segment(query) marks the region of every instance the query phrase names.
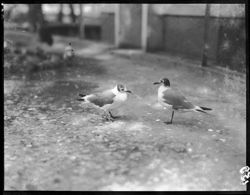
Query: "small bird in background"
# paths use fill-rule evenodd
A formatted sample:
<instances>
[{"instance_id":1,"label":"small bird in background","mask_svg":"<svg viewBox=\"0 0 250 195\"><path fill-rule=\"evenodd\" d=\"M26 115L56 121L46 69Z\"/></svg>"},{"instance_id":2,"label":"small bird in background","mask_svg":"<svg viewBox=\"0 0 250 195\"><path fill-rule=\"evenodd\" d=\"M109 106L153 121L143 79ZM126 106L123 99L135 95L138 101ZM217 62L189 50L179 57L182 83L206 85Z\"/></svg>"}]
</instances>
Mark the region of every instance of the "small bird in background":
<instances>
[{"instance_id":1,"label":"small bird in background","mask_svg":"<svg viewBox=\"0 0 250 195\"><path fill-rule=\"evenodd\" d=\"M158 100L160 104L166 108L170 108L172 109L172 113L171 120L168 122L164 122L167 124L172 124L174 113L174 111L192 111L206 113L205 111L208 110L212 110L211 108L203 107L194 105L189 101L182 95L177 91L173 90L170 86L170 82L169 79L165 78L164 78L158 82L154 82L153 84L161 84L161 85L158 89Z\"/></svg>"},{"instance_id":2,"label":"small bird in background","mask_svg":"<svg viewBox=\"0 0 250 195\"><path fill-rule=\"evenodd\" d=\"M72 59L75 55L74 50L70 42L67 47L66 47L64 51L63 58L64 60L68 60Z\"/></svg>"},{"instance_id":3,"label":"small bird in background","mask_svg":"<svg viewBox=\"0 0 250 195\"><path fill-rule=\"evenodd\" d=\"M118 84L112 89L110 89L99 93L91 94L87 95L79 94L80 98L77 100L81 101L85 101L84 102L93 104L98 107L104 110L107 115L107 119L110 120L117 118L118 117L113 116L111 112L111 109L120 107L128 98L128 93L132 93L131 91L127 89L124 85L120 84Z\"/></svg>"}]
</instances>

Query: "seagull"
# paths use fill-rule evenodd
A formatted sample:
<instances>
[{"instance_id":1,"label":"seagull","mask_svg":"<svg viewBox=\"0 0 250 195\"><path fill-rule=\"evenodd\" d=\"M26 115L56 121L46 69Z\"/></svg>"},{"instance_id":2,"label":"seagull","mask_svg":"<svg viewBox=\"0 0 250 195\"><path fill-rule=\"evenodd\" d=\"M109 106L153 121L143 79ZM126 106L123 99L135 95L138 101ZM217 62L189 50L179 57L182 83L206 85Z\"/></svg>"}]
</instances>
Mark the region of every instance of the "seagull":
<instances>
[{"instance_id":1,"label":"seagull","mask_svg":"<svg viewBox=\"0 0 250 195\"><path fill-rule=\"evenodd\" d=\"M174 111L193 111L198 112L207 113L206 110L212 110L211 108L203 107L194 105L189 101L182 95L177 91L173 90L170 86L170 82L169 79L165 78L164 78L158 82L154 82L153 84L155 85L157 84L161 84L161 85L158 90L158 100L160 104L166 108L170 108L172 109L172 113L171 120L168 122L164 122L167 124L172 124L173 117L174 115Z\"/></svg>"},{"instance_id":2,"label":"seagull","mask_svg":"<svg viewBox=\"0 0 250 195\"><path fill-rule=\"evenodd\" d=\"M66 47L64 51L63 58L64 60L68 59L72 59L70 58L74 57L74 50L71 45L71 43L69 43L67 47Z\"/></svg>"},{"instance_id":3,"label":"seagull","mask_svg":"<svg viewBox=\"0 0 250 195\"><path fill-rule=\"evenodd\" d=\"M110 110L114 108L118 108L119 107L126 101L128 97L128 93L133 93L129 90L127 90L127 89L124 85L120 84L118 84L112 89L111 89L98 93L86 95L82 94L79 94L80 98L76 100L80 101L84 101L84 102L93 104L98 107L102 109L107 113L107 111L112 120L118 117L113 116Z\"/></svg>"}]
</instances>

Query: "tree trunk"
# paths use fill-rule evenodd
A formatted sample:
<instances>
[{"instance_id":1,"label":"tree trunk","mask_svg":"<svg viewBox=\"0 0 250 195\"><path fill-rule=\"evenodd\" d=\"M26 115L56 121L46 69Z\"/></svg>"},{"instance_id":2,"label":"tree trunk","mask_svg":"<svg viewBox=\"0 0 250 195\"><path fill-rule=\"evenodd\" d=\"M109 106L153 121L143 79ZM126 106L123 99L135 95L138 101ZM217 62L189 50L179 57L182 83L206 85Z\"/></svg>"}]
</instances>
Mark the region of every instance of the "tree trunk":
<instances>
[{"instance_id":1,"label":"tree trunk","mask_svg":"<svg viewBox=\"0 0 250 195\"><path fill-rule=\"evenodd\" d=\"M82 4L79 4L80 13L79 18L79 32L80 38L84 39L83 38L85 37L84 32L84 21L82 8Z\"/></svg>"},{"instance_id":2,"label":"tree trunk","mask_svg":"<svg viewBox=\"0 0 250 195\"><path fill-rule=\"evenodd\" d=\"M58 22L62 23L63 21L63 4L60 4L60 8L57 19L58 21Z\"/></svg>"},{"instance_id":3,"label":"tree trunk","mask_svg":"<svg viewBox=\"0 0 250 195\"><path fill-rule=\"evenodd\" d=\"M36 32L37 31L39 26L41 26L44 22L44 18L42 8L42 4L28 4L29 8L29 20L31 25L32 31L32 32Z\"/></svg>"},{"instance_id":4,"label":"tree trunk","mask_svg":"<svg viewBox=\"0 0 250 195\"><path fill-rule=\"evenodd\" d=\"M6 10L5 9L3 15L4 13L3 17L4 15L4 20L7 21L10 19L13 11L16 6L16 4L8 7L10 8Z\"/></svg>"},{"instance_id":5,"label":"tree trunk","mask_svg":"<svg viewBox=\"0 0 250 195\"><path fill-rule=\"evenodd\" d=\"M70 10L70 14L72 22L75 23L76 19L76 16L74 10L73 4L69 4Z\"/></svg>"},{"instance_id":6,"label":"tree trunk","mask_svg":"<svg viewBox=\"0 0 250 195\"><path fill-rule=\"evenodd\" d=\"M33 32L37 32L38 33L39 41L43 42L41 43L46 43L51 46L53 43L53 39L52 34L48 27L47 26L42 10L42 4L28 4L29 8L29 19L31 24L32 30Z\"/></svg>"},{"instance_id":7,"label":"tree trunk","mask_svg":"<svg viewBox=\"0 0 250 195\"><path fill-rule=\"evenodd\" d=\"M204 43L203 48L202 65L203 66L205 66L203 67L207 66L208 50L209 49L208 42L208 37L209 25L210 9L210 4L206 4L205 18L204 20L205 24L204 29L204 35L203 39Z\"/></svg>"}]
</instances>

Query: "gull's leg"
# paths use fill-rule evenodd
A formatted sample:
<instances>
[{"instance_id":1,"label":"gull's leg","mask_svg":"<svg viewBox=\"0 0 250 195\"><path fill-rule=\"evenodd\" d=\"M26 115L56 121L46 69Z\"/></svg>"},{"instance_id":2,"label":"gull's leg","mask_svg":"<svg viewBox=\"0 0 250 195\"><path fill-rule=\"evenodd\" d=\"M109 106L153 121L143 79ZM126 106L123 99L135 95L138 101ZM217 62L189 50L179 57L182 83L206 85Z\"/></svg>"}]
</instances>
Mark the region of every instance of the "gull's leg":
<instances>
[{"instance_id":1,"label":"gull's leg","mask_svg":"<svg viewBox=\"0 0 250 195\"><path fill-rule=\"evenodd\" d=\"M114 119L110 111L104 110L104 116L105 120L110 121L114 121Z\"/></svg>"},{"instance_id":2,"label":"gull's leg","mask_svg":"<svg viewBox=\"0 0 250 195\"><path fill-rule=\"evenodd\" d=\"M172 110L172 114L170 123L172 124L174 114L174 110Z\"/></svg>"},{"instance_id":3,"label":"gull's leg","mask_svg":"<svg viewBox=\"0 0 250 195\"><path fill-rule=\"evenodd\" d=\"M112 115L111 111L108 111L111 117L114 118L116 118Z\"/></svg>"},{"instance_id":4,"label":"gull's leg","mask_svg":"<svg viewBox=\"0 0 250 195\"><path fill-rule=\"evenodd\" d=\"M120 118L118 116L114 116L111 112L112 111L108 111L110 115L113 119Z\"/></svg>"},{"instance_id":5,"label":"gull's leg","mask_svg":"<svg viewBox=\"0 0 250 195\"><path fill-rule=\"evenodd\" d=\"M174 114L174 110L172 110L172 114L171 119L169 122L165 122L165 124L172 124Z\"/></svg>"}]
</instances>

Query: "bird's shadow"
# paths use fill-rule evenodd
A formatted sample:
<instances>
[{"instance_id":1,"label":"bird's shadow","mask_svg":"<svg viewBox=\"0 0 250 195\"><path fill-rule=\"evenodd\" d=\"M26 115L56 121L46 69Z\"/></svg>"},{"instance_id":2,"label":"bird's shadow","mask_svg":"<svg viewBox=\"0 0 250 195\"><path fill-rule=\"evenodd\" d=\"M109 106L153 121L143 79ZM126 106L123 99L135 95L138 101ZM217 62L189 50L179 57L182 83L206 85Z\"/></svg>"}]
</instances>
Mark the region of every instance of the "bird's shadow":
<instances>
[{"instance_id":1,"label":"bird's shadow","mask_svg":"<svg viewBox=\"0 0 250 195\"><path fill-rule=\"evenodd\" d=\"M127 115L116 115L114 120L117 121L132 121L133 120L133 116Z\"/></svg>"},{"instance_id":2,"label":"bird's shadow","mask_svg":"<svg viewBox=\"0 0 250 195\"><path fill-rule=\"evenodd\" d=\"M204 124L201 120L195 119L189 119L187 120L178 120L172 122L174 123L170 124L167 125L174 125L181 126L190 127L190 131L194 131L196 129L204 129Z\"/></svg>"}]
</instances>

